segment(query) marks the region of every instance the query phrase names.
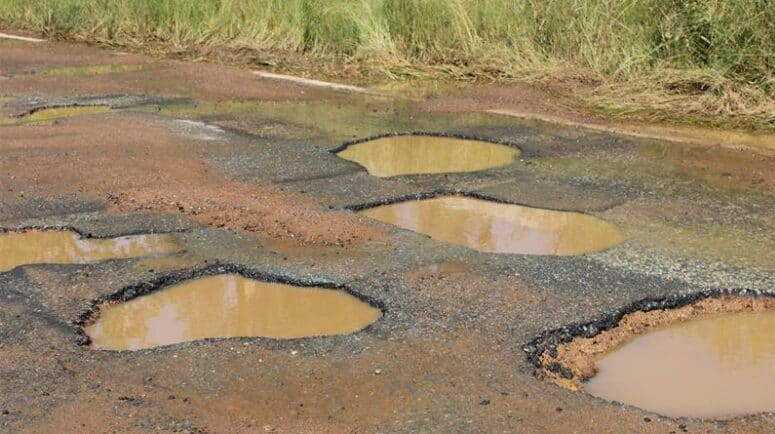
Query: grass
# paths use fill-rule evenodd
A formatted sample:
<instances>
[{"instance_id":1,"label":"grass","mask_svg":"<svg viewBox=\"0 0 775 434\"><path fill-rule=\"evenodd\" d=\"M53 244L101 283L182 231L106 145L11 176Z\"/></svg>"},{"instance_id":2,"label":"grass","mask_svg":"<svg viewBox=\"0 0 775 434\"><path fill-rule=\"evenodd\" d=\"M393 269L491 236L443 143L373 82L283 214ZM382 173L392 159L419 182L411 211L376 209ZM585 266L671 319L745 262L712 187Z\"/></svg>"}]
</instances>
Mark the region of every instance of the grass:
<instances>
[{"instance_id":1,"label":"grass","mask_svg":"<svg viewBox=\"0 0 775 434\"><path fill-rule=\"evenodd\" d=\"M416 77L445 77L459 79L572 79L592 88L588 106L620 116L657 116L664 111L732 119L757 119L756 124L767 126L775 122L775 9L769 0L196 0L0 0L0 25L39 31L50 36L135 47L162 46L175 51L192 47L229 47L275 53L293 53L315 61L354 65L362 73L398 79Z\"/></svg>"}]
</instances>

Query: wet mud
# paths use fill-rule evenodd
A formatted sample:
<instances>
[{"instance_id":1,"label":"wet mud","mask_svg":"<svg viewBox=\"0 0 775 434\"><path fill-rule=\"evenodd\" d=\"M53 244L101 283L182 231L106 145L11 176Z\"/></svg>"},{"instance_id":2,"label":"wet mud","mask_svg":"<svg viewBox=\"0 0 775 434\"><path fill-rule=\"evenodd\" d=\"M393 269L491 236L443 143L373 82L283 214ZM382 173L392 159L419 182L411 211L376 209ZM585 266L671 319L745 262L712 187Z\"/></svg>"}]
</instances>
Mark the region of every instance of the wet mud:
<instances>
[{"instance_id":1,"label":"wet mud","mask_svg":"<svg viewBox=\"0 0 775 434\"><path fill-rule=\"evenodd\" d=\"M771 188L775 185L775 175L770 170L775 154L768 155L746 151L732 150L721 147L711 147L695 145L684 145L660 143L654 143L643 150L644 155L655 156L662 159L672 165L685 169L692 177L709 183L716 186L738 188L751 188L757 186ZM775 150L775 143L771 147Z\"/></svg>"}]
</instances>

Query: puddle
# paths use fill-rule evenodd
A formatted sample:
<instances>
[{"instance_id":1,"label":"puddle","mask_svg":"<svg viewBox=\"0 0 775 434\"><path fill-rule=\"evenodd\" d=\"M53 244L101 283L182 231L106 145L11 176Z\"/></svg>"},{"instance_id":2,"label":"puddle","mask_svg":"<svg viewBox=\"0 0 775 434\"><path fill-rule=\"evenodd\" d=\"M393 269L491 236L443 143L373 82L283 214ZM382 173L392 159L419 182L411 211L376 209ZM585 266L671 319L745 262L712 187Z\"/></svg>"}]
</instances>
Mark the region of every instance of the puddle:
<instances>
[{"instance_id":1,"label":"puddle","mask_svg":"<svg viewBox=\"0 0 775 434\"><path fill-rule=\"evenodd\" d=\"M74 77L109 74L134 72L142 70L147 67L144 65L121 64L117 65L94 65L82 66L60 67L52 68L41 71L38 75L54 77Z\"/></svg>"},{"instance_id":2,"label":"puddle","mask_svg":"<svg viewBox=\"0 0 775 434\"><path fill-rule=\"evenodd\" d=\"M108 239L83 238L76 233L69 231L46 230L46 231L31 230L22 232L8 232L0 235L0 272L8 271L18 266L29 264L80 264L98 262L110 259L118 259L144 256L154 254L179 252L180 248L169 235L159 234L134 235Z\"/></svg>"},{"instance_id":3,"label":"puddle","mask_svg":"<svg viewBox=\"0 0 775 434\"><path fill-rule=\"evenodd\" d=\"M505 145L491 143L483 141L431 136L406 135L386 137L351 145L336 154L341 158L358 163L367 169L369 174L380 177L388 177L402 175L471 172L509 165L519 154L519 150Z\"/></svg>"},{"instance_id":4,"label":"puddle","mask_svg":"<svg viewBox=\"0 0 775 434\"><path fill-rule=\"evenodd\" d=\"M775 312L755 312L718 315L686 321L640 336L597 361L598 373L583 386L591 395L632 405L667 416L712 418L775 411L775 340L772 335L775 330Z\"/></svg>"},{"instance_id":5,"label":"puddle","mask_svg":"<svg viewBox=\"0 0 775 434\"><path fill-rule=\"evenodd\" d=\"M74 106L40 109L22 117L0 119L0 125L51 125L56 121L62 119L79 116L99 114L106 113L112 109L108 106L104 106Z\"/></svg>"},{"instance_id":6,"label":"puddle","mask_svg":"<svg viewBox=\"0 0 775 434\"><path fill-rule=\"evenodd\" d=\"M361 330L381 317L381 311L343 291L312 287L302 287L258 281L231 274L226 274L187 281L124 303L104 306L97 321L85 328L94 349L134 350L215 337L264 337L281 339L346 334Z\"/></svg>"},{"instance_id":7,"label":"puddle","mask_svg":"<svg viewBox=\"0 0 775 434\"><path fill-rule=\"evenodd\" d=\"M772 169L775 159L759 153L719 147L697 146L669 143L656 143L641 147L641 154L647 157L659 159L679 168L693 178L721 187L742 186L757 186L761 188L766 188L775 184L775 179L772 175Z\"/></svg>"},{"instance_id":8,"label":"puddle","mask_svg":"<svg viewBox=\"0 0 775 434\"><path fill-rule=\"evenodd\" d=\"M485 252L544 255L572 255L602 250L613 246L623 241L623 235L615 226L592 216L579 213L547 210L494 202L461 196L449 196L422 200L408 201L362 210L363 215L407 229L428 235L435 240L464 246Z\"/></svg>"}]
</instances>

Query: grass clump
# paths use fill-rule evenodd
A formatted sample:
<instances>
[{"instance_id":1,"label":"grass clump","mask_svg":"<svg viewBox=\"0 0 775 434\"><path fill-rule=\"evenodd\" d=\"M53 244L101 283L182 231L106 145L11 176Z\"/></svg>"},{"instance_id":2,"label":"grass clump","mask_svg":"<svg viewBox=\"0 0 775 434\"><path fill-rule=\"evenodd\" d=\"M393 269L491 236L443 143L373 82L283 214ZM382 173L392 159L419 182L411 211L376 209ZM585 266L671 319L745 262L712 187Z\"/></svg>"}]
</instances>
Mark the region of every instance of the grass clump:
<instances>
[{"instance_id":1,"label":"grass clump","mask_svg":"<svg viewBox=\"0 0 775 434\"><path fill-rule=\"evenodd\" d=\"M623 105L650 107L678 99L683 111L704 110L723 115L772 116L772 101L775 90L775 9L768 0L197 0L0 0L0 23L5 26L29 29L69 38L135 46L151 42L173 46L223 46L298 53L315 58L367 65L393 78L423 74L470 78L506 79L533 76L538 72L558 71L600 86L601 105L608 96L622 102L617 93L642 95ZM695 100L684 100L677 96L690 96Z\"/></svg>"}]
</instances>

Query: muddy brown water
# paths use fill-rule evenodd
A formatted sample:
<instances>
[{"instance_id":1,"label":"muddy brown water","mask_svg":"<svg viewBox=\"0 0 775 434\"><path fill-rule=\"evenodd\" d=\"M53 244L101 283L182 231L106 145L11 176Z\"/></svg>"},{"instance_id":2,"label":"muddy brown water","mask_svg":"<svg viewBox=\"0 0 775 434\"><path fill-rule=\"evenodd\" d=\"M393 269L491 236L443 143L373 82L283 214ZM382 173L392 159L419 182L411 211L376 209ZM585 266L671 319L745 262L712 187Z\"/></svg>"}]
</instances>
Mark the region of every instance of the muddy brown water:
<instances>
[{"instance_id":1,"label":"muddy brown water","mask_svg":"<svg viewBox=\"0 0 775 434\"><path fill-rule=\"evenodd\" d=\"M509 165L519 154L519 150L508 146L483 141L431 136L406 135L386 137L352 145L337 154L341 158L355 162L366 168L369 174L380 177L388 177L401 175L470 172Z\"/></svg>"},{"instance_id":2,"label":"muddy brown water","mask_svg":"<svg viewBox=\"0 0 775 434\"><path fill-rule=\"evenodd\" d=\"M258 281L231 274L226 274L187 281L123 303L103 306L96 321L84 329L92 340L93 349L135 350L216 337L263 337L284 339L345 334L357 332L380 318L382 314L380 310L343 291L312 287L300 287L283 284Z\"/></svg>"},{"instance_id":3,"label":"muddy brown water","mask_svg":"<svg viewBox=\"0 0 775 434\"><path fill-rule=\"evenodd\" d=\"M449 196L422 200L407 201L368 209L361 211L363 215L407 229L428 235L434 239L453 244L461 245L481 251L496 253L547 255L573 255L602 250L616 245L623 241L624 237L617 227L595 217L579 213L547 210L494 202L473 198L457 196Z\"/></svg>"},{"instance_id":4,"label":"muddy brown water","mask_svg":"<svg viewBox=\"0 0 775 434\"><path fill-rule=\"evenodd\" d=\"M154 234L136 235L107 239L82 238L79 234L69 231L45 230L46 231L32 230L21 232L9 232L0 234L0 272L8 271L18 266L29 264L80 264L98 262L110 259L118 259L145 256L155 254L172 253L180 251L180 247L169 234Z\"/></svg>"},{"instance_id":5,"label":"muddy brown water","mask_svg":"<svg viewBox=\"0 0 775 434\"><path fill-rule=\"evenodd\" d=\"M721 418L775 410L775 312L749 313L723 314L686 321L640 336L597 361L598 374L584 384L584 389L591 394L605 399L629 404L667 416L682 417Z\"/></svg>"}]
</instances>

